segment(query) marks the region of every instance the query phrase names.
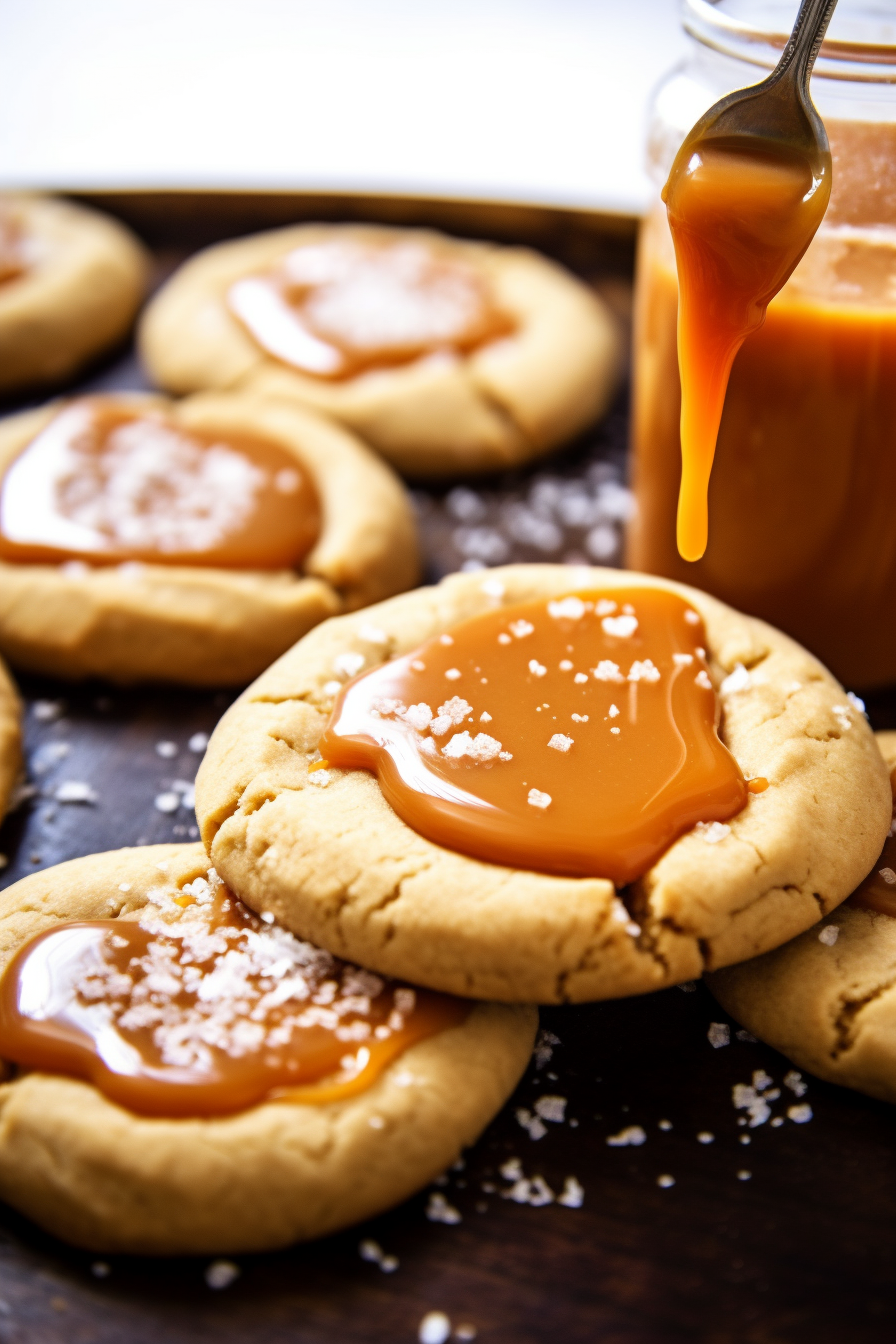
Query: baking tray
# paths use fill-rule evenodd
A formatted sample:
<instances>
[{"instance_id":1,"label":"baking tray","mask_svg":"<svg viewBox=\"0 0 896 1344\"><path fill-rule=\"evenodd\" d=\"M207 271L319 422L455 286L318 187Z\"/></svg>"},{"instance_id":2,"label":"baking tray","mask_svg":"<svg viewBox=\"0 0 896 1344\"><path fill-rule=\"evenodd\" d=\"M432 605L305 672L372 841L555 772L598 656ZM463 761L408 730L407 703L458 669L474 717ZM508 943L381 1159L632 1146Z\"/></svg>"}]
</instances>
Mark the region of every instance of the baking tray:
<instances>
[{"instance_id":1,"label":"baking tray","mask_svg":"<svg viewBox=\"0 0 896 1344\"><path fill-rule=\"evenodd\" d=\"M698 983L627 1001L542 1011L542 1028L550 1034L515 1095L456 1170L390 1213L329 1239L275 1254L233 1257L240 1274L225 1289L208 1286L209 1258L99 1257L70 1249L0 1205L0 1342L12 1344L191 1344L251 1341L255 1344L413 1344L425 1314L438 1310L484 1344L632 1344L685 1340L692 1344L861 1344L895 1337L896 1150L892 1108L812 1079L799 1099L781 1083L790 1066L779 1054L743 1036ZM0 829L4 883L71 857L114 847L196 836L186 790L200 760L195 734L209 733L233 695L168 688L130 689L22 677L31 793ZM634 221L583 213L429 200L183 192L84 197L129 221L154 249L158 280L196 246L241 232L303 219L370 219L441 226L458 233L538 245L596 285L626 324L630 308ZM626 504L627 393L623 392L602 425L550 461L488 481L458 481L441 490L414 486L430 580L459 567L533 559L616 562ZM761 1069L783 1090L766 1122L753 1128L731 1102L734 1083L749 1083ZM79 385L93 389L147 386L132 351L121 350ZM565 1097L565 1120L530 1130L537 1097ZM868 705L874 727L896 727L896 695L879 692ZM96 801L64 805L53 798L62 782L88 783ZM388 1273L358 1252L363 1241L375 1241L399 1266ZM584 1191L581 1208L556 1202L572 1176ZM178 781L184 805L169 813L154 805ZM709 1042L711 1023L727 1025L728 1045ZM812 1108L809 1121L786 1118L794 1104ZM624 1131L641 1142L610 1144Z\"/></svg>"}]
</instances>

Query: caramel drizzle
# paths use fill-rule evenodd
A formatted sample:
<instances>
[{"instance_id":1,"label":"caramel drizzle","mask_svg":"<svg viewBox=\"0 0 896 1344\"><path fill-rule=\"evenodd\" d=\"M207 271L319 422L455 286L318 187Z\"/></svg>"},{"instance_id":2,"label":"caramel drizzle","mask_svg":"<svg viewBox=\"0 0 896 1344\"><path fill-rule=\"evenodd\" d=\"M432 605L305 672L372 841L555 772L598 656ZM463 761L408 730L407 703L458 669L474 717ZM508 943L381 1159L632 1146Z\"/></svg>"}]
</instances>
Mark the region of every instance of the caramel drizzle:
<instances>
[{"instance_id":1,"label":"caramel drizzle","mask_svg":"<svg viewBox=\"0 0 896 1344\"><path fill-rule=\"evenodd\" d=\"M61 924L29 941L15 956L0 981L0 1056L27 1069L75 1076L89 1081L114 1102L140 1114L176 1116L226 1115L270 1100L319 1104L342 1100L370 1087L390 1062L418 1041L463 1022L470 1005L446 995L410 988L350 965L250 913L211 872L195 880L173 898L158 890L138 918Z\"/></svg>"}]
</instances>

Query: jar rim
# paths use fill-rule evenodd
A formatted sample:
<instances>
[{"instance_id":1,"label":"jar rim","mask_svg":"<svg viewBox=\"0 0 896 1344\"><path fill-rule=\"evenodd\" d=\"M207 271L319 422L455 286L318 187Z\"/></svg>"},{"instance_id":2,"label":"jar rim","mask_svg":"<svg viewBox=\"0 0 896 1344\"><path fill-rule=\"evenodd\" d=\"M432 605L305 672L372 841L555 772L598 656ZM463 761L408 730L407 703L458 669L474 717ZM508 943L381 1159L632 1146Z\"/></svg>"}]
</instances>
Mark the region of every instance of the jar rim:
<instances>
[{"instance_id":1,"label":"jar rim","mask_svg":"<svg viewBox=\"0 0 896 1344\"><path fill-rule=\"evenodd\" d=\"M789 36L789 31L772 23L766 25L727 13L721 7L723 0L682 0L682 23L687 33L702 44L723 54L768 69L775 67ZM889 83L896 82L896 44L828 38L822 44L813 74L817 78Z\"/></svg>"}]
</instances>

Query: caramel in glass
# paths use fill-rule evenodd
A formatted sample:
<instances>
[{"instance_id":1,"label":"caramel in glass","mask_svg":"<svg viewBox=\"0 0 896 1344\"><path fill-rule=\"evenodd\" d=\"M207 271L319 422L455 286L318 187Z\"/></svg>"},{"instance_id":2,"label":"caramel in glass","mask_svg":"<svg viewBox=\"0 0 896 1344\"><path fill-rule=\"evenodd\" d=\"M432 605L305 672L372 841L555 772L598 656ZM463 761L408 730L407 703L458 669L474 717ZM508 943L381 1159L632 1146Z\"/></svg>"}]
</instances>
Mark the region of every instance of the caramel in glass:
<instances>
[{"instance_id":1,"label":"caramel in glass","mask_svg":"<svg viewBox=\"0 0 896 1344\"><path fill-rule=\"evenodd\" d=\"M873 911L896 917L896 769L890 775L891 787L894 793L894 817L890 833L884 843L883 849L874 867L851 896L851 902L860 907Z\"/></svg>"},{"instance_id":2,"label":"caramel in glass","mask_svg":"<svg viewBox=\"0 0 896 1344\"><path fill-rule=\"evenodd\" d=\"M677 546L684 560L696 561L707 547L709 481L731 366L744 340L762 325L767 306L788 279L812 240L827 206L828 179L815 179L807 159L792 153L745 150L732 141L697 142L687 163L673 170L663 192L676 255L679 285L678 352L681 380L681 476L677 524Z\"/></svg>"},{"instance_id":3,"label":"caramel in glass","mask_svg":"<svg viewBox=\"0 0 896 1344\"><path fill-rule=\"evenodd\" d=\"M804 258L768 309L766 322L746 340L732 368L709 493L712 534L704 557L694 565L683 562L676 549L675 504L680 488L679 374L676 344L678 289L674 254L663 211L654 210L645 222L639 247L633 410L634 487L638 506L628 534L626 562L630 567L695 584L735 607L783 629L816 654L844 684L862 688L891 685L896 679L896 466L893 444L896 394L896 125L851 123L827 120L834 170L830 207Z\"/></svg>"},{"instance_id":4,"label":"caramel in glass","mask_svg":"<svg viewBox=\"0 0 896 1344\"><path fill-rule=\"evenodd\" d=\"M79 559L98 566L131 561L224 568L273 570L298 566L319 535L320 509L315 487L294 456L277 443L259 437L232 433L221 435L184 429L160 412L128 408L110 399L84 397L65 407L7 468L0 484L0 560L27 563L55 563Z\"/></svg>"},{"instance_id":5,"label":"caramel in glass","mask_svg":"<svg viewBox=\"0 0 896 1344\"><path fill-rule=\"evenodd\" d=\"M510 333L515 325L494 303L484 276L467 263L416 241L368 242L335 239L301 246L286 255L274 270L234 282L227 294L228 306L258 344L277 359L308 374L327 379L346 379L370 368L399 365L436 351L466 351Z\"/></svg>"},{"instance_id":6,"label":"caramel in glass","mask_svg":"<svg viewBox=\"0 0 896 1344\"><path fill-rule=\"evenodd\" d=\"M342 690L319 748L329 766L375 770L385 798L408 825L438 844L493 863L558 874L602 876L622 885L642 875L677 838L699 822L725 821L745 806L748 789L738 765L718 736L719 706L707 669L701 616L680 595L657 588L634 588L582 592L495 610L463 622L414 651L369 671Z\"/></svg>"},{"instance_id":7,"label":"caramel in glass","mask_svg":"<svg viewBox=\"0 0 896 1344\"><path fill-rule=\"evenodd\" d=\"M87 1079L115 1103L140 1114L177 1117L227 1114L272 1100L319 1104L342 1099L368 1088L390 1062L414 1043L463 1022L471 1005L450 996L404 986L344 962L249 912L210 870L208 878L197 878L175 898L158 893L137 918L61 924L29 941L12 960L0 980L0 1057L30 1069Z\"/></svg>"}]
</instances>

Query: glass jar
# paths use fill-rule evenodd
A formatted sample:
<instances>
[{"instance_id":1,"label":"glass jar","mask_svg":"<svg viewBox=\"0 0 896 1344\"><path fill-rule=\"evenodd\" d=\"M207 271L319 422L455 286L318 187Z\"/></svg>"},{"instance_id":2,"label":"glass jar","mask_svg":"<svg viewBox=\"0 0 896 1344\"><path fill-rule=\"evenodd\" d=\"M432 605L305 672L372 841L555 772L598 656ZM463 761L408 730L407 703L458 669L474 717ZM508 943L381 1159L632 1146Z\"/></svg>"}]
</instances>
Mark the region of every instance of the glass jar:
<instances>
[{"instance_id":1,"label":"glass jar","mask_svg":"<svg viewBox=\"0 0 896 1344\"><path fill-rule=\"evenodd\" d=\"M745 342L732 370L709 492L709 545L702 561L684 562L676 551L675 523L680 467L680 395L676 347L677 287L673 247L659 193L684 134L721 95L759 81L777 63L798 4L739 0L683 0L683 23L692 40L692 53L666 79L654 95L648 157L657 195L642 227L637 265L633 410L634 486L638 508L626 541L628 565L690 583L786 630L818 655L848 686L870 688L896 683L896 15L869 1L840 0L813 76L812 95L827 128L833 159L833 191L824 223L792 277L769 307L765 325Z\"/></svg>"}]
</instances>

